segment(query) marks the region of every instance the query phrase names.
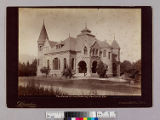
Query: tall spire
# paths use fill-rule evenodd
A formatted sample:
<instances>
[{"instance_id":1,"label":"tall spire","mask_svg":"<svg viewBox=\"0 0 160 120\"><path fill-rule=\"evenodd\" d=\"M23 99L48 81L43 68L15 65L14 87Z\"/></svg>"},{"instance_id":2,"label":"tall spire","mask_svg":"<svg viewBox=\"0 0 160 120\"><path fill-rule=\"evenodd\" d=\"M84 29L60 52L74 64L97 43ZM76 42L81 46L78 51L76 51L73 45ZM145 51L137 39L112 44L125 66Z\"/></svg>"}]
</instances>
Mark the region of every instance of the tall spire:
<instances>
[{"instance_id":1,"label":"tall spire","mask_svg":"<svg viewBox=\"0 0 160 120\"><path fill-rule=\"evenodd\" d=\"M115 33L114 35L114 39L112 43L112 48L119 49L120 49L120 47L116 40L115 39Z\"/></svg>"},{"instance_id":2,"label":"tall spire","mask_svg":"<svg viewBox=\"0 0 160 120\"><path fill-rule=\"evenodd\" d=\"M49 39L48 36L46 28L44 23L44 19L43 18L43 23L42 27L38 40L39 43L43 44L47 38L48 39Z\"/></svg>"}]
</instances>

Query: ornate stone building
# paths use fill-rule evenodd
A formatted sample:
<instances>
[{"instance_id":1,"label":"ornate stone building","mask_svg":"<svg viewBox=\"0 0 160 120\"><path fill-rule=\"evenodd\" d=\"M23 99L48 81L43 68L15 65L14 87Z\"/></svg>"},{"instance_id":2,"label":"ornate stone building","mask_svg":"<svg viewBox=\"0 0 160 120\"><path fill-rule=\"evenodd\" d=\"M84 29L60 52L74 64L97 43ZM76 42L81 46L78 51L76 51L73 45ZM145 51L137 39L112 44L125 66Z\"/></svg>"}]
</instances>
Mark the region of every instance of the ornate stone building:
<instances>
[{"instance_id":1,"label":"ornate stone building","mask_svg":"<svg viewBox=\"0 0 160 120\"><path fill-rule=\"evenodd\" d=\"M118 44L115 39L113 40L112 45L110 45L105 41L101 41L96 38L87 27L87 26L82 30L80 34L78 34L76 38L74 38L69 35L69 37L64 40L60 42L56 42L52 41L49 39L45 25L44 26L44 22L37 42L38 44L38 60L37 71L37 75L43 75L40 70L43 67L49 67L51 70L49 74L53 76L57 76L62 75L62 72L65 68L70 67L75 74L75 76L84 76L84 72L87 76L97 76L96 69L97 64L100 60L107 65L108 65L108 70L106 74L109 76L119 76L120 74L120 48Z\"/></svg>"}]
</instances>

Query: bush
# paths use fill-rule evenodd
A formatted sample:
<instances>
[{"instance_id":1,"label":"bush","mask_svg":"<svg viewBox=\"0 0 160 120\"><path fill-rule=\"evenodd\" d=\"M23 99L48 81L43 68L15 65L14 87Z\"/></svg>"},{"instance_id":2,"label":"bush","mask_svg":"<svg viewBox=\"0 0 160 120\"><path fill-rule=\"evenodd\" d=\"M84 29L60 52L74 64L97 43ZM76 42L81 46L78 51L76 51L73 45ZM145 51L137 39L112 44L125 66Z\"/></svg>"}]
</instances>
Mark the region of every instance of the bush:
<instances>
[{"instance_id":1,"label":"bush","mask_svg":"<svg viewBox=\"0 0 160 120\"><path fill-rule=\"evenodd\" d=\"M70 68L65 68L63 71L62 75L67 78L67 77L71 78L73 76L72 69Z\"/></svg>"},{"instance_id":2,"label":"bush","mask_svg":"<svg viewBox=\"0 0 160 120\"><path fill-rule=\"evenodd\" d=\"M51 68L45 67L44 67L40 69L41 72L47 75L46 76L47 78L48 73L49 75L50 69Z\"/></svg>"},{"instance_id":3,"label":"bush","mask_svg":"<svg viewBox=\"0 0 160 120\"><path fill-rule=\"evenodd\" d=\"M100 78L106 77L106 73L108 70L108 66L101 61L100 61L97 66L97 69L96 70Z\"/></svg>"}]
</instances>

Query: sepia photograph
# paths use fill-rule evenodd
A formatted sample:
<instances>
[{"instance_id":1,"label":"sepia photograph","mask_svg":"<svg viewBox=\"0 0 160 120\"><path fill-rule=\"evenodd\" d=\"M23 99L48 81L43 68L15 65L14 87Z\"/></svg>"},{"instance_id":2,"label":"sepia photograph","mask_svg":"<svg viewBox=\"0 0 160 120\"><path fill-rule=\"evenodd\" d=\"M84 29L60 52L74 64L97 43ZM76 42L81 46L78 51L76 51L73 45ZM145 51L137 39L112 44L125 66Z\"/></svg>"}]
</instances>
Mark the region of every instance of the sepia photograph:
<instances>
[{"instance_id":1,"label":"sepia photograph","mask_svg":"<svg viewBox=\"0 0 160 120\"><path fill-rule=\"evenodd\" d=\"M18 96L54 96L58 97L71 96L124 96L142 96L141 79L141 43L142 38L141 29L141 8L18 8L18 30L19 28L18 37Z\"/></svg>"},{"instance_id":2,"label":"sepia photograph","mask_svg":"<svg viewBox=\"0 0 160 120\"><path fill-rule=\"evenodd\" d=\"M7 106L10 108L88 108L107 108L136 107L152 107L152 23L152 8L145 6L140 7L105 6L84 6L65 6L57 7L53 6L51 7L8 7L7 10L6 32L7 54L6 74L7 101Z\"/></svg>"}]
</instances>

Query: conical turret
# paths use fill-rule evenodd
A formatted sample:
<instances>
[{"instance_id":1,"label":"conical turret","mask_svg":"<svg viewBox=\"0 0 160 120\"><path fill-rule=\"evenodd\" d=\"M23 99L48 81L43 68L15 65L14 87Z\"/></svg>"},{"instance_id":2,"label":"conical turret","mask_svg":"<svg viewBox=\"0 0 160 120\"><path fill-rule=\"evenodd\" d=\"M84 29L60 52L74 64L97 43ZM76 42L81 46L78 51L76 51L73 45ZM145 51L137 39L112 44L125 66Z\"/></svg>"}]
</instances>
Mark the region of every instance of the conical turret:
<instances>
[{"instance_id":1,"label":"conical turret","mask_svg":"<svg viewBox=\"0 0 160 120\"><path fill-rule=\"evenodd\" d=\"M48 36L44 22L43 21L43 25L39 36L38 41L37 41L39 45L43 45L46 39L49 39Z\"/></svg>"},{"instance_id":2,"label":"conical turret","mask_svg":"<svg viewBox=\"0 0 160 120\"><path fill-rule=\"evenodd\" d=\"M120 49L120 47L116 40L115 41L115 36L114 34L114 39L112 43L112 48L115 49Z\"/></svg>"}]
</instances>

